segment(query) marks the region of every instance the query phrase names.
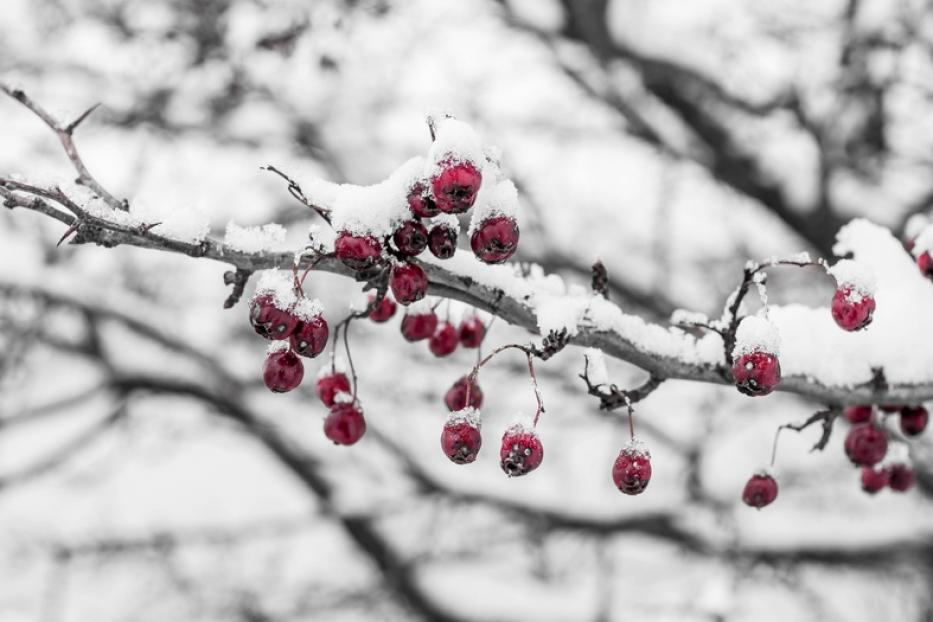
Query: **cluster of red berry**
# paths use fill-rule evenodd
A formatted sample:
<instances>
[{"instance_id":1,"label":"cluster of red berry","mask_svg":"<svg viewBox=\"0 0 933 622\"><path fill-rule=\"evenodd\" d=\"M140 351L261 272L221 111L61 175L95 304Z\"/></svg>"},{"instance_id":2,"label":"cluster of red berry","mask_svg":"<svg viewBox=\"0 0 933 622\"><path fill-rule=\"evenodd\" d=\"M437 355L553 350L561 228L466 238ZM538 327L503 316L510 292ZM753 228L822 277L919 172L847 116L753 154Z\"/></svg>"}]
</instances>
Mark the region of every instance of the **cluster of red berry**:
<instances>
[{"instance_id":1,"label":"cluster of red berry","mask_svg":"<svg viewBox=\"0 0 933 622\"><path fill-rule=\"evenodd\" d=\"M883 405L876 409L870 405L847 407L843 413L846 420L852 425L845 439L844 448L847 455L853 464L862 468L861 481L863 490L872 494L876 493L886 486L895 491L902 492L912 487L914 480L913 470L909 464L900 460L884 461L889 447L888 435L883 424L883 419L894 414L899 414L899 429L906 437L913 437L922 433L926 428L929 417L927 410L922 406L905 406Z\"/></svg>"}]
</instances>

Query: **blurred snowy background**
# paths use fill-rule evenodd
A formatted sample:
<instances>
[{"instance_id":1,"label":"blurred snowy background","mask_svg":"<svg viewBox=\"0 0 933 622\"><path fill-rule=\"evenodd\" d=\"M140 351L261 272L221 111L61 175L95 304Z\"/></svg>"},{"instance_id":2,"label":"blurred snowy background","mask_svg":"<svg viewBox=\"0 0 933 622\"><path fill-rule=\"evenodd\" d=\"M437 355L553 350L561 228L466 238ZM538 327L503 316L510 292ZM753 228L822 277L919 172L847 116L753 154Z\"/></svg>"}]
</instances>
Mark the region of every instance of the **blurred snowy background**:
<instances>
[{"instance_id":1,"label":"blurred snowy background","mask_svg":"<svg viewBox=\"0 0 933 622\"><path fill-rule=\"evenodd\" d=\"M743 481L768 457L775 426L809 416L819 406L783 393L753 401L730 388L669 381L640 406L641 434L652 450L655 477L644 496L626 498L615 490L608 471L628 431L623 417L601 414L580 381L581 351L572 347L540 367L547 457L540 471L509 481L495 463L495 431L532 403L520 357L504 357L483 374L489 444L472 467L455 466L438 449L444 390L473 363L467 351L442 360L400 338L397 323L354 325L355 349L370 432L356 447L334 447L321 434L322 407L310 382L288 395L270 395L258 375L265 344L250 335L244 303L226 312L222 264L151 251L56 245L62 226L31 212L4 210L0 218L0 616L3 622L398 620L903 620L933 621L933 454L928 436L917 441L919 487L908 494L864 495L836 433L825 453L807 453L819 430L782 437L779 501L760 513L740 504ZM451 2L368 0L3 0L0 24L0 74L65 120L99 101L103 106L75 135L88 166L111 191L179 226L206 218L219 235L228 224L283 223L295 248L314 221L260 165L274 164L300 178L373 183L428 145L425 113L451 111L503 150L503 166L522 192L520 257L585 285L596 256L610 269L613 298L626 310L662 320L679 307L717 314L747 259L806 250L828 257L837 227L862 214L901 233L908 216L933 205L933 13L926 1L531 0ZM0 172L55 183L75 176L51 133L23 108L6 99L0 102ZM825 306L830 286L802 271L779 273L771 282L770 298ZM310 286L336 320L359 285L330 275L314 275ZM640 383L645 373L611 361L611 379L623 388ZM529 337L497 322L489 338L493 344ZM245 428L221 413L220 402L257 422Z\"/></svg>"}]
</instances>

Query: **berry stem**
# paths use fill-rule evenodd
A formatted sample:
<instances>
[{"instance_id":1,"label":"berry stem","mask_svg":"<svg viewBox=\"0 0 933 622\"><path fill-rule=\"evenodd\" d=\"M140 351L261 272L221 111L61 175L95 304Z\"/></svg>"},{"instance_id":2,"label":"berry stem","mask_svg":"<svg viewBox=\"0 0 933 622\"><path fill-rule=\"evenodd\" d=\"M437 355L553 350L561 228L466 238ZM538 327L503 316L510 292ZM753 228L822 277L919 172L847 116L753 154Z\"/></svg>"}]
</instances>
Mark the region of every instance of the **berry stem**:
<instances>
[{"instance_id":1,"label":"berry stem","mask_svg":"<svg viewBox=\"0 0 933 622\"><path fill-rule=\"evenodd\" d=\"M531 380L537 403L537 409L533 421L533 426L536 427L541 414L545 412L545 410L539 388L533 362L533 356L530 352L526 352L528 367Z\"/></svg>"},{"instance_id":2,"label":"berry stem","mask_svg":"<svg viewBox=\"0 0 933 622\"><path fill-rule=\"evenodd\" d=\"M352 318L348 318L343 325L344 348L347 357L348 365L350 369L352 382L352 394L355 402L357 398L357 377L354 366L349 345L348 331L350 324Z\"/></svg>"}]
</instances>

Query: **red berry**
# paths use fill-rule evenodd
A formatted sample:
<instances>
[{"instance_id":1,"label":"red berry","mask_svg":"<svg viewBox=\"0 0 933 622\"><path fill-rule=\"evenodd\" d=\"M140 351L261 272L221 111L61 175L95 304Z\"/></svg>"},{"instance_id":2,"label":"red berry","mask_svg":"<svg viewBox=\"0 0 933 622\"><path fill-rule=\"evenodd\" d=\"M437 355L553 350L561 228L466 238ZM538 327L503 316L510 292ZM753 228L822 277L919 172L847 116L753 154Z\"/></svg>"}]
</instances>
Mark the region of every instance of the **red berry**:
<instances>
[{"instance_id":1,"label":"red berry","mask_svg":"<svg viewBox=\"0 0 933 622\"><path fill-rule=\"evenodd\" d=\"M455 254L457 247L458 234L457 230L444 223L437 223L431 228L428 238L428 247L432 254L441 259L448 259Z\"/></svg>"},{"instance_id":2,"label":"red berry","mask_svg":"<svg viewBox=\"0 0 933 622\"><path fill-rule=\"evenodd\" d=\"M275 297L271 294L263 294L253 298L250 302L249 307L251 324L257 334L267 339L274 340L287 339L292 333L300 321L289 309L282 309L276 305Z\"/></svg>"},{"instance_id":3,"label":"red berry","mask_svg":"<svg viewBox=\"0 0 933 622\"><path fill-rule=\"evenodd\" d=\"M478 348L481 344L485 336L486 328L484 324L475 316L470 316L461 321L459 329L459 339L461 344L467 348Z\"/></svg>"},{"instance_id":4,"label":"red berry","mask_svg":"<svg viewBox=\"0 0 933 622\"><path fill-rule=\"evenodd\" d=\"M357 236L345 231L338 234L335 243L335 256L354 271L362 271L375 265L381 260L382 248L378 240L370 236Z\"/></svg>"},{"instance_id":5,"label":"red berry","mask_svg":"<svg viewBox=\"0 0 933 622\"><path fill-rule=\"evenodd\" d=\"M833 297L831 307L832 317L839 326L847 331L859 331L871 323L876 304L873 297L855 292L849 287L842 287L837 289Z\"/></svg>"},{"instance_id":6,"label":"red berry","mask_svg":"<svg viewBox=\"0 0 933 622\"><path fill-rule=\"evenodd\" d=\"M767 474L758 474L751 477L746 484L742 496L743 501L746 505L759 509L772 503L778 495L778 486L773 477Z\"/></svg>"},{"instance_id":7,"label":"red berry","mask_svg":"<svg viewBox=\"0 0 933 622\"><path fill-rule=\"evenodd\" d=\"M888 468L879 468L872 466L864 466L861 472L861 482L862 490L870 494L874 494L878 492L889 484L890 472Z\"/></svg>"},{"instance_id":8,"label":"red berry","mask_svg":"<svg viewBox=\"0 0 933 622\"><path fill-rule=\"evenodd\" d=\"M432 310L425 313L412 313L406 314L403 318L400 326L403 337L410 342L418 341L430 338L433 335L438 324L438 317Z\"/></svg>"},{"instance_id":9,"label":"red berry","mask_svg":"<svg viewBox=\"0 0 933 622\"><path fill-rule=\"evenodd\" d=\"M887 413L896 413L900 411L903 407L902 405L892 404L888 404L884 405L879 405L879 408L883 411Z\"/></svg>"},{"instance_id":10,"label":"red berry","mask_svg":"<svg viewBox=\"0 0 933 622\"><path fill-rule=\"evenodd\" d=\"M421 218L431 218L441 213L435 202L426 192L425 188L419 183L412 187L407 199L409 207L415 216Z\"/></svg>"},{"instance_id":11,"label":"red berry","mask_svg":"<svg viewBox=\"0 0 933 622\"><path fill-rule=\"evenodd\" d=\"M429 349L435 356L440 357L448 356L455 351L459 343L459 337L457 329L450 323L445 321L440 323L429 341Z\"/></svg>"},{"instance_id":12,"label":"red berry","mask_svg":"<svg viewBox=\"0 0 933 622\"><path fill-rule=\"evenodd\" d=\"M453 163L447 162L442 163L443 169L432 180L432 188L437 208L446 213L463 213L470 209L473 205L482 180L481 172L472 163L466 162Z\"/></svg>"},{"instance_id":13,"label":"red berry","mask_svg":"<svg viewBox=\"0 0 933 622\"><path fill-rule=\"evenodd\" d=\"M404 255L411 256L415 256L421 253L426 247L428 243L428 232L425 226L417 220L410 220L403 223L393 234L393 240L399 252Z\"/></svg>"},{"instance_id":14,"label":"red berry","mask_svg":"<svg viewBox=\"0 0 933 622\"><path fill-rule=\"evenodd\" d=\"M351 390L349 380L346 374L342 372L333 372L318 377L316 388L317 394L323 403L329 407L334 405L337 394L342 393L349 394Z\"/></svg>"},{"instance_id":15,"label":"red berry","mask_svg":"<svg viewBox=\"0 0 933 622\"><path fill-rule=\"evenodd\" d=\"M395 301L391 299L388 295L384 295L381 300L370 312L368 317L373 321L379 323L384 323L393 317L397 308ZM371 294L369 298L370 305L376 299L376 294Z\"/></svg>"},{"instance_id":16,"label":"red berry","mask_svg":"<svg viewBox=\"0 0 933 622\"><path fill-rule=\"evenodd\" d=\"M917 259L917 264L922 274L929 279L933 279L933 256L931 256L929 252L923 252Z\"/></svg>"},{"instance_id":17,"label":"red berry","mask_svg":"<svg viewBox=\"0 0 933 622\"><path fill-rule=\"evenodd\" d=\"M282 393L292 390L299 386L303 378L304 372L302 361L291 349L281 349L269 353L263 365L263 379L266 386L273 392Z\"/></svg>"},{"instance_id":18,"label":"red berry","mask_svg":"<svg viewBox=\"0 0 933 622\"><path fill-rule=\"evenodd\" d=\"M468 376L463 376L456 381L448 390L445 395L444 400L446 406L451 412L460 411L468 406L477 410L482 407L484 395L478 383L474 381L470 387L469 404L467 404L467 398Z\"/></svg>"},{"instance_id":19,"label":"red berry","mask_svg":"<svg viewBox=\"0 0 933 622\"><path fill-rule=\"evenodd\" d=\"M900 412L900 427L903 433L908 436L916 436L922 433L926 428L928 421L928 411L922 406L909 407L905 406Z\"/></svg>"},{"instance_id":20,"label":"red berry","mask_svg":"<svg viewBox=\"0 0 933 622\"><path fill-rule=\"evenodd\" d=\"M890 472L888 485L893 491L902 492L909 490L914 484L915 480L915 475L913 469L909 466L905 464L895 464L888 468Z\"/></svg>"},{"instance_id":21,"label":"red berry","mask_svg":"<svg viewBox=\"0 0 933 622\"><path fill-rule=\"evenodd\" d=\"M855 424L867 422L871 420L873 409L871 405L860 405L847 407L843 410L843 415L849 423Z\"/></svg>"},{"instance_id":22,"label":"red berry","mask_svg":"<svg viewBox=\"0 0 933 622\"><path fill-rule=\"evenodd\" d=\"M755 351L742 355L734 361L732 371L738 390L744 394L751 396L762 396L770 393L780 384L781 372L778 358L771 353Z\"/></svg>"},{"instance_id":23,"label":"red berry","mask_svg":"<svg viewBox=\"0 0 933 622\"><path fill-rule=\"evenodd\" d=\"M514 425L507 429L503 436L500 451L500 465L503 471L510 477L524 475L538 468L543 459L543 447L537 434L534 430L520 425Z\"/></svg>"},{"instance_id":24,"label":"red berry","mask_svg":"<svg viewBox=\"0 0 933 622\"><path fill-rule=\"evenodd\" d=\"M428 279L426 274L420 266L410 263L400 263L392 266L389 282L395 300L402 305L407 305L422 299L426 295L428 286Z\"/></svg>"},{"instance_id":25,"label":"red berry","mask_svg":"<svg viewBox=\"0 0 933 622\"><path fill-rule=\"evenodd\" d=\"M311 358L318 356L326 347L329 337L329 329L328 324L324 317L320 315L316 315L300 323L290 338L292 347L295 351L299 355Z\"/></svg>"},{"instance_id":26,"label":"red berry","mask_svg":"<svg viewBox=\"0 0 933 622\"><path fill-rule=\"evenodd\" d=\"M495 264L504 262L512 256L517 248L519 237L519 229L517 223L512 218L505 216L494 216L483 221L473 232L471 236L471 247L475 255L482 261L486 263Z\"/></svg>"},{"instance_id":27,"label":"red berry","mask_svg":"<svg viewBox=\"0 0 933 622\"><path fill-rule=\"evenodd\" d=\"M858 466L873 466L882 460L886 454L888 442L887 436L883 430L870 423L861 423L853 426L847 435L844 445L845 452L851 461Z\"/></svg>"},{"instance_id":28,"label":"red berry","mask_svg":"<svg viewBox=\"0 0 933 622\"><path fill-rule=\"evenodd\" d=\"M621 450L613 465L612 472L613 481L620 491L628 495L637 495L643 493L650 481L652 471L650 455L647 451L632 444Z\"/></svg>"},{"instance_id":29,"label":"red berry","mask_svg":"<svg viewBox=\"0 0 933 622\"><path fill-rule=\"evenodd\" d=\"M469 417L459 417L460 413L457 413L446 422L442 432L440 441L443 452L452 462L459 464L471 463L475 460L482 443L478 421L474 421Z\"/></svg>"},{"instance_id":30,"label":"red berry","mask_svg":"<svg viewBox=\"0 0 933 622\"><path fill-rule=\"evenodd\" d=\"M357 442L364 434L366 430L366 424L361 410L352 403L337 403L331 409L324 422L324 432L326 437L338 445L351 445Z\"/></svg>"}]
</instances>

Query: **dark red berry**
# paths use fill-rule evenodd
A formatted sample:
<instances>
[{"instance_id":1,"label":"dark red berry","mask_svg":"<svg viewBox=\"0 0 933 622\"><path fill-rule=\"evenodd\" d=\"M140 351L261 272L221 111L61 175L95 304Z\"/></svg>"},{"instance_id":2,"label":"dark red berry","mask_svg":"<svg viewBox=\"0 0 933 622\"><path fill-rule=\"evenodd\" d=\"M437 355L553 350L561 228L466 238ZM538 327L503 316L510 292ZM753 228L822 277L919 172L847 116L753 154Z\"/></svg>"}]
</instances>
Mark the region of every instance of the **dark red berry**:
<instances>
[{"instance_id":1,"label":"dark red berry","mask_svg":"<svg viewBox=\"0 0 933 622\"><path fill-rule=\"evenodd\" d=\"M770 393L780 384L781 372L778 358L771 353L755 351L741 355L734 362L732 370L738 391L750 396L762 396Z\"/></svg>"},{"instance_id":2,"label":"dark red berry","mask_svg":"<svg viewBox=\"0 0 933 622\"><path fill-rule=\"evenodd\" d=\"M456 381L448 390L445 395L444 400L446 406L451 412L460 411L468 406L477 409L482 407L484 395L478 383L474 381L470 387L469 396L469 405L467 400L468 376L463 376Z\"/></svg>"},{"instance_id":3,"label":"dark red berry","mask_svg":"<svg viewBox=\"0 0 933 622\"><path fill-rule=\"evenodd\" d=\"M888 404L884 405L879 405L879 408L883 411L887 413L897 413L905 406L894 404Z\"/></svg>"},{"instance_id":4,"label":"dark red berry","mask_svg":"<svg viewBox=\"0 0 933 622\"><path fill-rule=\"evenodd\" d=\"M366 430L366 424L361 410L352 403L337 403L331 409L324 422L324 432L326 437L338 445L353 445L363 436Z\"/></svg>"},{"instance_id":5,"label":"dark red berry","mask_svg":"<svg viewBox=\"0 0 933 622\"><path fill-rule=\"evenodd\" d=\"M915 480L915 475L913 469L909 466L905 464L895 464L889 467L890 472L888 485L893 491L902 492L909 490L914 484Z\"/></svg>"},{"instance_id":6,"label":"dark red berry","mask_svg":"<svg viewBox=\"0 0 933 622\"><path fill-rule=\"evenodd\" d=\"M458 234L457 230L444 223L437 223L431 229L429 233L428 247L432 254L441 259L448 259L455 254L457 247Z\"/></svg>"},{"instance_id":7,"label":"dark red berry","mask_svg":"<svg viewBox=\"0 0 933 622\"><path fill-rule=\"evenodd\" d=\"M647 451L640 449L635 446L627 446L621 450L613 465L612 472L613 481L620 491L628 495L637 495L643 493L650 481L652 471L650 455Z\"/></svg>"},{"instance_id":8,"label":"dark red berry","mask_svg":"<svg viewBox=\"0 0 933 622\"><path fill-rule=\"evenodd\" d=\"M425 226L417 220L410 220L403 223L393 234L393 240L397 249L401 254L409 256L415 256L421 253L425 249L428 244L428 232Z\"/></svg>"},{"instance_id":9,"label":"dark red berry","mask_svg":"<svg viewBox=\"0 0 933 622\"><path fill-rule=\"evenodd\" d=\"M512 256L517 248L519 237L519 228L514 219L506 216L494 216L483 221L479 226L475 228L471 236L471 247L474 253L481 261L491 264L496 264L504 262Z\"/></svg>"},{"instance_id":10,"label":"dark red berry","mask_svg":"<svg viewBox=\"0 0 933 622\"><path fill-rule=\"evenodd\" d=\"M406 262L397 264L392 267L389 282L395 300L402 305L407 305L422 299L426 295L428 286L428 277L422 268L416 264Z\"/></svg>"},{"instance_id":11,"label":"dark red berry","mask_svg":"<svg viewBox=\"0 0 933 622\"><path fill-rule=\"evenodd\" d=\"M837 289L832 299L831 310L832 316L838 326L847 331L857 331L863 329L871 323L876 304L872 296L858 293L848 286Z\"/></svg>"},{"instance_id":12,"label":"dark red berry","mask_svg":"<svg viewBox=\"0 0 933 622\"><path fill-rule=\"evenodd\" d=\"M759 509L772 503L778 495L778 486L773 477L767 474L758 474L751 477L746 484L742 496L743 501L746 505Z\"/></svg>"},{"instance_id":13,"label":"dark red berry","mask_svg":"<svg viewBox=\"0 0 933 622\"><path fill-rule=\"evenodd\" d=\"M295 331L290 338L292 347L298 355L312 358L318 356L326 347L329 337L329 328L326 319L320 315L316 315L307 320L300 322Z\"/></svg>"},{"instance_id":14,"label":"dark red berry","mask_svg":"<svg viewBox=\"0 0 933 622\"><path fill-rule=\"evenodd\" d=\"M464 213L472 207L482 181L482 175L478 168L468 162L443 162L441 171L432 179L432 189L436 205L439 210L446 213Z\"/></svg>"},{"instance_id":15,"label":"dark red berry","mask_svg":"<svg viewBox=\"0 0 933 622\"><path fill-rule=\"evenodd\" d=\"M846 454L853 463L858 466L873 466L882 460L886 454L888 442L885 432L871 423L861 423L853 426L849 431L845 440L844 447Z\"/></svg>"},{"instance_id":16,"label":"dark red berry","mask_svg":"<svg viewBox=\"0 0 933 622\"><path fill-rule=\"evenodd\" d=\"M443 429L440 440L443 453L453 462L459 464L466 464L471 463L475 460L482 443L481 434L478 426L465 418L454 418L446 423Z\"/></svg>"},{"instance_id":17,"label":"dark red berry","mask_svg":"<svg viewBox=\"0 0 933 622\"><path fill-rule=\"evenodd\" d=\"M396 312L397 306L395 302L388 295L384 295L381 300L370 312L368 317L373 321L379 323L385 322L392 318ZM370 305L376 299L376 294L371 294L369 298Z\"/></svg>"},{"instance_id":18,"label":"dark red berry","mask_svg":"<svg viewBox=\"0 0 933 622\"><path fill-rule=\"evenodd\" d=\"M534 430L519 425L515 425L506 430L503 436L500 451L500 465L502 469L509 477L522 476L538 468L543 459L543 447L537 434Z\"/></svg>"},{"instance_id":19,"label":"dark red berry","mask_svg":"<svg viewBox=\"0 0 933 622\"><path fill-rule=\"evenodd\" d=\"M922 406L909 407L905 406L900 412L900 427L903 433L908 436L916 436L922 433L926 428L928 421L928 411Z\"/></svg>"},{"instance_id":20,"label":"dark red berry","mask_svg":"<svg viewBox=\"0 0 933 622\"><path fill-rule=\"evenodd\" d=\"M299 322L298 318L288 309L283 309L276 305L275 297L271 294L263 294L253 298L250 302L249 307L251 324L257 334L267 339L274 340L286 339L292 334Z\"/></svg>"},{"instance_id":21,"label":"dark red berry","mask_svg":"<svg viewBox=\"0 0 933 622\"><path fill-rule=\"evenodd\" d=\"M481 344L485 336L486 328L484 324L475 316L471 316L463 319L460 324L459 331L459 338L461 345L467 348L478 348Z\"/></svg>"},{"instance_id":22,"label":"dark red berry","mask_svg":"<svg viewBox=\"0 0 933 622\"><path fill-rule=\"evenodd\" d=\"M317 395L325 405L329 407L334 405L337 394L342 393L349 394L351 390L350 386L350 382L346 374L342 372L333 372L321 376L318 378L316 387Z\"/></svg>"},{"instance_id":23,"label":"dark red berry","mask_svg":"<svg viewBox=\"0 0 933 622\"><path fill-rule=\"evenodd\" d=\"M263 366L263 379L266 386L273 392L282 393L292 390L299 386L303 378L304 372L302 361L291 349L282 349L268 354Z\"/></svg>"},{"instance_id":24,"label":"dark red berry","mask_svg":"<svg viewBox=\"0 0 933 622\"><path fill-rule=\"evenodd\" d=\"M433 335L438 324L438 317L432 310L424 313L412 313L406 314L403 318L400 326L403 337L408 341L413 342L428 339Z\"/></svg>"},{"instance_id":25,"label":"dark red berry","mask_svg":"<svg viewBox=\"0 0 933 622\"><path fill-rule=\"evenodd\" d=\"M859 405L846 407L843 412L843 415L849 423L855 424L867 422L871 420L873 409L871 405Z\"/></svg>"},{"instance_id":26,"label":"dark red berry","mask_svg":"<svg viewBox=\"0 0 933 622\"><path fill-rule=\"evenodd\" d=\"M370 236L356 236L346 232L340 232L335 241L335 256L354 271L362 271L375 265L381 260L382 248L378 240Z\"/></svg>"},{"instance_id":27,"label":"dark red berry","mask_svg":"<svg viewBox=\"0 0 933 622\"><path fill-rule=\"evenodd\" d=\"M455 351L459 343L459 337L457 329L450 323L445 321L440 323L429 341L429 349L435 356L440 357L448 356Z\"/></svg>"},{"instance_id":28,"label":"dark red berry","mask_svg":"<svg viewBox=\"0 0 933 622\"><path fill-rule=\"evenodd\" d=\"M889 484L890 472L888 468L879 468L876 466L864 466L861 472L861 482L862 490L870 494L874 494L878 492Z\"/></svg>"},{"instance_id":29,"label":"dark red berry","mask_svg":"<svg viewBox=\"0 0 933 622\"><path fill-rule=\"evenodd\" d=\"M416 184L411 190L407 198L409 207L415 216L421 218L431 218L441 213L435 202L427 193L424 187L420 184Z\"/></svg>"},{"instance_id":30,"label":"dark red berry","mask_svg":"<svg viewBox=\"0 0 933 622\"><path fill-rule=\"evenodd\" d=\"M929 279L933 279L933 256L931 256L929 252L923 252L917 259L917 264L922 274Z\"/></svg>"}]
</instances>

